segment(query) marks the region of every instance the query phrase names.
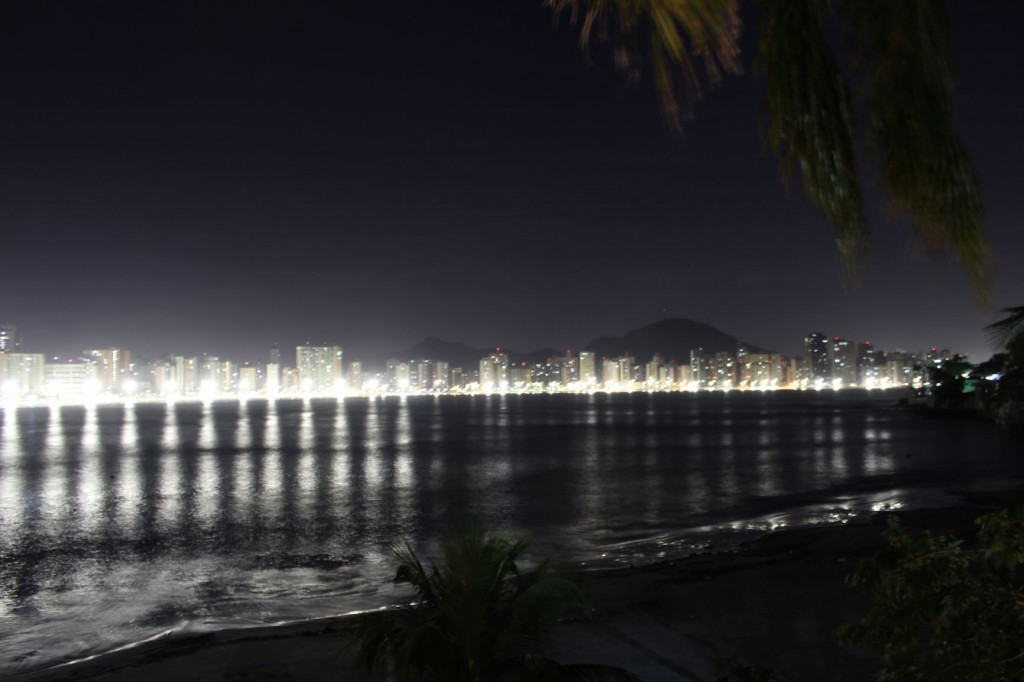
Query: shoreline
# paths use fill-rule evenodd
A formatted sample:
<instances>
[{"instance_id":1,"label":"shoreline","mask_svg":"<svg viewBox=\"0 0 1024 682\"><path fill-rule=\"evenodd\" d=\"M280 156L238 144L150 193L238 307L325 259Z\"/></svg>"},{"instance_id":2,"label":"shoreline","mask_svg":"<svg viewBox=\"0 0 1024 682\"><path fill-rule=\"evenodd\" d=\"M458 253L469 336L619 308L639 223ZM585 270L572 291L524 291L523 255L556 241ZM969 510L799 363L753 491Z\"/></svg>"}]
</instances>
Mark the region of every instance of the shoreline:
<instances>
[{"instance_id":1,"label":"shoreline","mask_svg":"<svg viewBox=\"0 0 1024 682\"><path fill-rule=\"evenodd\" d=\"M841 668L851 679L866 678L878 665L873 653L840 647L830 634L838 624L857 617L867 604L862 594L844 586L843 579L857 559L879 549L888 517L896 515L912 530L952 530L961 535L971 533L977 516L1007 506L1024 491L1020 486L996 493L957 493L963 503L946 507L876 512L864 523L815 526L773 530L732 550L698 554L647 565L574 572L589 597L591 614L567 620L557 631L547 653L563 663L586 662L620 665L648 680L712 680L715 658L730 657L771 667L790 680L823 678ZM337 679L370 680L348 665L343 653L344 634L361 616L357 613L287 623L163 635L76 660L13 674L10 679L38 682L67 682L83 680L152 680Z\"/></svg>"},{"instance_id":2,"label":"shoreline","mask_svg":"<svg viewBox=\"0 0 1024 682\"><path fill-rule=\"evenodd\" d=\"M309 394L282 394L269 396L257 393L245 394L138 396L103 396L91 398L77 397L71 399L59 398L18 399L0 398L0 409L30 407L79 407L153 405L200 404L260 401L264 402L289 401L294 402L343 401L347 399L406 398L414 397L469 396L570 395L649 393L722 394L732 393L799 392L816 393L826 391L836 392L901 393L915 390L911 383L887 386L867 386L825 387L789 386L757 387L733 386L726 388L696 387L649 387L642 385L606 387L582 387L559 390L520 389L486 391L455 390L441 391L386 391ZM905 397L900 397L893 407L900 406Z\"/></svg>"}]
</instances>

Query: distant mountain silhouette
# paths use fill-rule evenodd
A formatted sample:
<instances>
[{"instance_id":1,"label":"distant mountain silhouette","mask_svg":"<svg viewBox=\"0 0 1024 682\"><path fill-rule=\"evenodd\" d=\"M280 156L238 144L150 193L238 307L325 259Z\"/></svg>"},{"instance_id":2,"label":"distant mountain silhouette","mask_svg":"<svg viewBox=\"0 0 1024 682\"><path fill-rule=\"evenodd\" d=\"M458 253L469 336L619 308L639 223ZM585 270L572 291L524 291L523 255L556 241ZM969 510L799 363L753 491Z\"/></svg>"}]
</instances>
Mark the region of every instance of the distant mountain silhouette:
<instances>
[{"instance_id":1,"label":"distant mountain silhouette","mask_svg":"<svg viewBox=\"0 0 1024 682\"><path fill-rule=\"evenodd\" d=\"M402 361L411 361L420 358L448 362L451 367L461 367L467 370L477 370L480 360L496 350L495 348L474 348L462 343L450 342L431 336L405 350L390 355L380 360L382 366L390 357ZM502 348L502 352L508 353L509 362L515 364L525 362L529 364L544 361L549 357L562 355L559 351L549 348L545 348L525 353L520 353Z\"/></svg>"},{"instance_id":2,"label":"distant mountain silhouette","mask_svg":"<svg viewBox=\"0 0 1024 682\"><path fill-rule=\"evenodd\" d=\"M702 348L708 355L723 351L733 353L742 345L753 353L769 352L759 347L744 343L708 324L680 318L675 318L657 322L629 332L620 337L603 336L594 340L583 348L593 351L600 357L615 357L628 353L640 362L647 362L656 352L666 361L673 359L680 364L689 364L690 349ZM474 348L463 343L447 341L431 336L402 351L366 358L368 366L383 368L389 358L407 362L421 358L448 362L452 368L460 367L468 371L478 370L480 359L494 352L496 348ZM563 351L547 348L521 353L502 348L512 364L542 362L551 357L564 355Z\"/></svg>"},{"instance_id":3,"label":"distant mountain silhouette","mask_svg":"<svg viewBox=\"0 0 1024 682\"><path fill-rule=\"evenodd\" d=\"M734 353L741 345L754 353L765 353L769 351L741 341L708 324L682 318L671 318L630 331L621 337L603 336L593 340L584 348L594 352L599 357L616 357L627 353L641 362L648 362L656 352L666 361L674 359L678 364L688 364L691 350L701 348L705 354L724 352Z\"/></svg>"}]
</instances>

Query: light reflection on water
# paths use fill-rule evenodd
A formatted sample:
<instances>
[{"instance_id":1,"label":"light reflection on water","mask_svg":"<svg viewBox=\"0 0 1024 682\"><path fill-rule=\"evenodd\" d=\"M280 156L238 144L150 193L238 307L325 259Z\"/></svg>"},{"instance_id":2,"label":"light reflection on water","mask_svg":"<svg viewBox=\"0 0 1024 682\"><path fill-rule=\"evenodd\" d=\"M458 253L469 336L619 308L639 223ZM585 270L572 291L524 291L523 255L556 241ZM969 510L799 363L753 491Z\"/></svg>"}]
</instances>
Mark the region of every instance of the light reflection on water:
<instances>
[{"instance_id":1,"label":"light reflection on water","mask_svg":"<svg viewBox=\"0 0 1024 682\"><path fill-rule=\"evenodd\" d=\"M377 605L391 598L377 589L388 578L387 547L403 537L422 548L443 529L477 516L496 528L529 534L538 550L578 561L650 561L700 548L723 534L821 522L845 522L866 511L927 502L949 486L984 487L1021 473L1019 439L983 423L926 421L885 407L894 396L827 392L810 394L646 394L439 396L265 401L0 408L0 662L0 674L42 661L41 655L18 659L34 649L52 658L82 653L83 641L101 649L185 624L194 628L321 615Z\"/></svg>"}]
</instances>

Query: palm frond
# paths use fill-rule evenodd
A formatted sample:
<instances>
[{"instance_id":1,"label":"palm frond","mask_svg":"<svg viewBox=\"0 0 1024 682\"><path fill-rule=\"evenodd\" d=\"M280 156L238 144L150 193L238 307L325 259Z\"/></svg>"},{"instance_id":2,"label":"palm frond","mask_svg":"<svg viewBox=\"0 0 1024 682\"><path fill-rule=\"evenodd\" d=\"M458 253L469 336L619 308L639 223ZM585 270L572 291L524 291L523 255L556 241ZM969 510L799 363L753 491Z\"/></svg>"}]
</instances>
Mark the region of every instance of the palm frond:
<instances>
[{"instance_id":1,"label":"palm frond","mask_svg":"<svg viewBox=\"0 0 1024 682\"><path fill-rule=\"evenodd\" d=\"M691 116L693 103L702 99L703 91L699 65L703 67L704 80L710 85L718 85L724 73L737 74L742 72L738 41L741 28L737 0L545 0L545 4L553 9L556 20L568 10L571 23L581 25L580 44L587 55L593 38L613 43L617 68L634 78L649 69L661 100L666 119L672 126L678 128L682 120Z\"/></svg>"},{"instance_id":2,"label":"palm frond","mask_svg":"<svg viewBox=\"0 0 1024 682\"><path fill-rule=\"evenodd\" d=\"M819 0L789 0L782 2L761 1L758 6L761 19L760 56L767 83L767 108L770 118L766 139L780 159L780 172L787 185L797 167L800 171L804 192L817 204L834 228L840 255L854 272L867 246L867 232L854 156L853 135L854 126L851 98L837 60L823 33L822 4Z\"/></svg>"},{"instance_id":3,"label":"palm frond","mask_svg":"<svg viewBox=\"0 0 1024 682\"><path fill-rule=\"evenodd\" d=\"M632 680L632 677L578 677L587 667L563 666L534 655L566 608L582 605L582 595L573 582L557 574L547 562L526 571L519 564L526 550L525 543L487 534L480 526L471 526L462 533L441 541L442 562L427 569L407 543L394 550L397 563L395 582L411 586L415 594L414 605L369 614L353 634L351 648L357 663L369 671L385 668L399 680L408 680L593 679ZM616 668L600 667L594 670L604 675ZM516 677L524 670L533 670L532 676Z\"/></svg>"},{"instance_id":4,"label":"palm frond","mask_svg":"<svg viewBox=\"0 0 1024 682\"><path fill-rule=\"evenodd\" d=\"M1016 337L1024 335L1024 306L1004 308L1002 312L1008 316L984 328L990 335L994 343L1000 348L1009 347Z\"/></svg>"},{"instance_id":5,"label":"palm frond","mask_svg":"<svg viewBox=\"0 0 1024 682\"><path fill-rule=\"evenodd\" d=\"M949 249L967 273L979 298L987 299L989 288L987 274L990 258L985 237L984 214L979 181L966 148L955 129L951 101L954 82L949 23L945 3L932 0L840 0L841 11L849 27L855 68L864 92L868 144L882 165L882 179L896 209L907 212L912 218L916 234L935 256Z\"/></svg>"}]
</instances>

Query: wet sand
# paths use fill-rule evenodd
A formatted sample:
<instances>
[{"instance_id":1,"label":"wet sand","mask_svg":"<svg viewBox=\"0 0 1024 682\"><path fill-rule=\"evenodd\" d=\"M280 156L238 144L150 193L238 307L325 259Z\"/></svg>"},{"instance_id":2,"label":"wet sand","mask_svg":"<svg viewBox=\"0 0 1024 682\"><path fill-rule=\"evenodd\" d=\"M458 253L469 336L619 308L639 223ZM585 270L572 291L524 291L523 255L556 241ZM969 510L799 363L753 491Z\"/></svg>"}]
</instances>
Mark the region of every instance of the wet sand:
<instances>
[{"instance_id":1,"label":"wet sand","mask_svg":"<svg viewBox=\"0 0 1024 682\"><path fill-rule=\"evenodd\" d=\"M563 663L582 662L622 665L647 681L714 680L716 658L730 657L771 667L789 680L867 680L879 664L872 652L838 645L832 633L839 624L858 617L867 606L866 598L843 584L856 560L880 548L889 513L880 513L864 524L775 531L741 547L739 551L690 557L652 566L582 574L593 612L565 623L557 632L547 654ZM319 620L281 626L239 629L150 642L80 662L21 675L13 679L46 682L92 680L169 682L173 680L371 680L348 664L344 653L345 633L353 625L352 617ZM950 530L972 535L974 517L1009 504L1014 492L968 499L959 507L897 513L907 526L917 529Z\"/></svg>"}]
</instances>

